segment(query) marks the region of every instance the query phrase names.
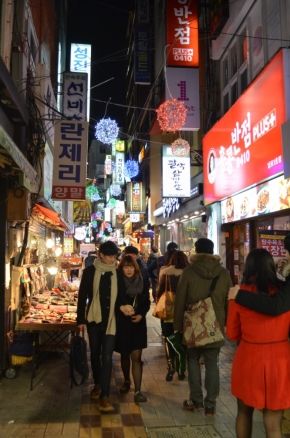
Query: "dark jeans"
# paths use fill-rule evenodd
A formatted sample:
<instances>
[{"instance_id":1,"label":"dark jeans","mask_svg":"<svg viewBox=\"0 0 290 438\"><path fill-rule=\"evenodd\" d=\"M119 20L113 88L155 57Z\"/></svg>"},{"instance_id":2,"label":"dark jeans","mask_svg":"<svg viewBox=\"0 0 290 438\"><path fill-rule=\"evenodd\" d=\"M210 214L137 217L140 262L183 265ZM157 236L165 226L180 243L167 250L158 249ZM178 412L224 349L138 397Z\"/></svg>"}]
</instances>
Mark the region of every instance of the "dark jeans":
<instances>
[{"instance_id":1,"label":"dark jeans","mask_svg":"<svg viewBox=\"0 0 290 438\"><path fill-rule=\"evenodd\" d=\"M218 360L220 348L208 348L190 348L187 350L188 358L188 378L190 393L190 399L199 404L204 402L204 406L210 408L215 407L217 397L219 393L219 369ZM206 396L204 399L203 396L201 374L199 359L203 356L205 367L205 380L204 384L206 392Z\"/></svg>"},{"instance_id":2,"label":"dark jeans","mask_svg":"<svg viewBox=\"0 0 290 438\"><path fill-rule=\"evenodd\" d=\"M87 326L91 356L91 366L95 385L100 385L101 389L101 393L100 397L108 397L110 390L110 385L112 369L112 357L114 349L115 343L115 336L111 335L106 335L105 331L102 326L102 324L90 323Z\"/></svg>"}]
</instances>

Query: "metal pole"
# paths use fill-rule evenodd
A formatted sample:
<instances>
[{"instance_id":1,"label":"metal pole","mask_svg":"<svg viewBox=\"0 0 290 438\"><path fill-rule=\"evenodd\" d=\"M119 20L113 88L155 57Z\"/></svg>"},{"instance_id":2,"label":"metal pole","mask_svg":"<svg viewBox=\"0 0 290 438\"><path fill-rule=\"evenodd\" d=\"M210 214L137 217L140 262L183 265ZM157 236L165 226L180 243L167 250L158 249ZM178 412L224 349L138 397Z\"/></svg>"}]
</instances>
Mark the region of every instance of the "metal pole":
<instances>
[{"instance_id":1,"label":"metal pole","mask_svg":"<svg viewBox=\"0 0 290 438\"><path fill-rule=\"evenodd\" d=\"M6 364L5 357L6 345L5 341L6 337L5 328L5 323L6 305L5 298L6 294L5 275L6 253L5 255L7 244L7 230L6 226L7 220L7 209L8 187L8 179L0 179L1 192L0 203L0 371L4 370Z\"/></svg>"}]
</instances>

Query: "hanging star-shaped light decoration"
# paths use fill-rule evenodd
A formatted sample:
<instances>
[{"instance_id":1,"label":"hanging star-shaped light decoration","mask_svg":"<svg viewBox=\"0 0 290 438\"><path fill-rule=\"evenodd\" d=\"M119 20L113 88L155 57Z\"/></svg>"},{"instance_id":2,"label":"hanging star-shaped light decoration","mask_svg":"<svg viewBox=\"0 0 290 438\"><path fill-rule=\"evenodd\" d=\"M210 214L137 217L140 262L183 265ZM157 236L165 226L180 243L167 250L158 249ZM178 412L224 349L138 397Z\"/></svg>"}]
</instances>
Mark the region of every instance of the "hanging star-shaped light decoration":
<instances>
[{"instance_id":1,"label":"hanging star-shaped light decoration","mask_svg":"<svg viewBox=\"0 0 290 438\"><path fill-rule=\"evenodd\" d=\"M121 195L122 191L122 190L119 184L111 184L110 188L110 192L111 196L116 196L116 197Z\"/></svg>"},{"instance_id":2,"label":"hanging star-shaped light decoration","mask_svg":"<svg viewBox=\"0 0 290 438\"><path fill-rule=\"evenodd\" d=\"M131 179L132 178L136 177L139 173L139 165L137 161L130 159L126 161L124 167L124 172L125 176Z\"/></svg>"},{"instance_id":3,"label":"hanging star-shaped light decoration","mask_svg":"<svg viewBox=\"0 0 290 438\"><path fill-rule=\"evenodd\" d=\"M119 128L115 120L113 120L109 118L102 118L95 126L95 137L100 141L105 144L110 144L114 143L118 136L119 130Z\"/></svg>"},{"instance_id":4,"label":"hanging star-shaped light decoration","mask_svg":"<svg viewBox=\"0 0 290 438\"><path fill-rule=\"evenodd\" d=\"M172 154L176 156L186 156L188 155L190 150L190 146L188 142L185 140L181 138L179 138L175 140L171 145Z\"/></svg>"},{"instance_id":5,"label":"hanging star-shaped light decoration","mask_svg":"<svg viewBox=\"0 0 290 438\"><path fill-rule=\"evenodd\" d=\"M161 129L163 131L173 132L181 130L185 123L187 115L187 109L183 101L179 101L176 99L169 99L159 106L160 107L156 110L157 114L157 118Z\"/></svg>"}]
</instances>

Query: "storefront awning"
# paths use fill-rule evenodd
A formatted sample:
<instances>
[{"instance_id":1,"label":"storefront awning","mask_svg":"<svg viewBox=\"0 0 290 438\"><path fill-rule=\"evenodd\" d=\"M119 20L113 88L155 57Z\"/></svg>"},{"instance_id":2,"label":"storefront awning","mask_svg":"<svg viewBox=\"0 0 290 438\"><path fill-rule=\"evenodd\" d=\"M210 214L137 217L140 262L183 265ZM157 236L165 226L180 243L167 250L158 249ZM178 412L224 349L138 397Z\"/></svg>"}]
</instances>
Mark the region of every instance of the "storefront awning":
<instances>
[{"instance_id":1,"label":"storefront awning","mask_svg":"<svg viewBox=\"0 0 290 438\"><path fill-rule=\"evenodd\" d=\"M39 204L35 204L32 211L32 217L36 219L46 223L49 227L52 227L60 230L63 231L67 229L67 226L58 213L57 213L52 209L47 208Z\"/></svg>"}]
</instances>

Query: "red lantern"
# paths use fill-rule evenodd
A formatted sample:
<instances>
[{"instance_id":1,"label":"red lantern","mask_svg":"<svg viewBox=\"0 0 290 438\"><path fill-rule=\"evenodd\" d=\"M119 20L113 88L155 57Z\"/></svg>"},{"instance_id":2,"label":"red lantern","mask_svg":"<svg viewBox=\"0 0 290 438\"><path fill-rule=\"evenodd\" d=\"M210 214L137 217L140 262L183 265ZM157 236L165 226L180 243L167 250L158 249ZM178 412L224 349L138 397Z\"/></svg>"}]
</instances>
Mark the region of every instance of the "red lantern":
<instances>
[{"instance_id":1,"label":"red lantern","mask_svg":"<svg viewBox=\"0 0 290 438\"><path fill-rule=\"evenodd\" d=\"M189 143L185 140L181 138L177 138L171 145L172 153L174 156L188 156L188 155L190 151L190 147Z\"/></svg>"},{"instance_id":2,"label":"red lantern","mask_svg":"<svg viewBox=\"0 0 290 438\"><path fill-rule=\"evenodd\" d=\"M170 99L161 104L157 110L157 117L160 127L162 131L166 131L173 132L181 130L181 129L185 123L187 115L187 109L182 101L178 101L177 99Z\"/></svg>"}]
</instances>

